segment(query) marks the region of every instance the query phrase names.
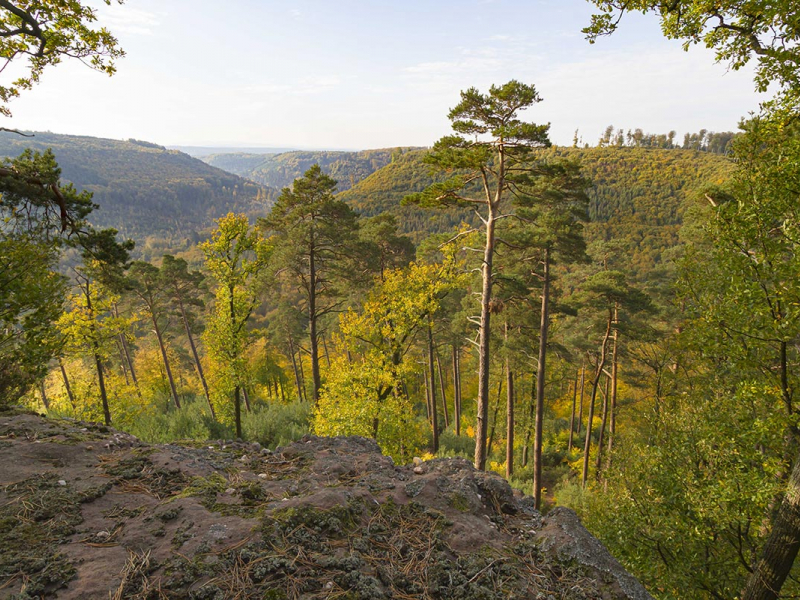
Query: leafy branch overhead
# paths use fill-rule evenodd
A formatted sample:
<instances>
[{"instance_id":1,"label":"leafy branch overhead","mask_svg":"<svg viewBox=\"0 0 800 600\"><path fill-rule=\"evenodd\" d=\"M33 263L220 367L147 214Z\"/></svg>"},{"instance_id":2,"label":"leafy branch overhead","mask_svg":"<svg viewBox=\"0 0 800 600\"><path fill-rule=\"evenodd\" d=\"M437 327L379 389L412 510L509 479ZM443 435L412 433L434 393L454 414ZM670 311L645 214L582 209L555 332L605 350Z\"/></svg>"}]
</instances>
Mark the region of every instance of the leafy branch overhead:
<instances>
[{"instance_id":1,"label":"leafy branch overhead","mask_svg":"<svg viewBox=\"0 0 800 600\"><path fill-rule=\"evenodd\" d=\"M798 3L794 0L649 0L589 0L600 9L600 13L592 16L591 24L583 30L592 43L599 37L611 34L616 31L625 12L659 13L664 34L667 38L684 40L684 49L693 44L703 43L708 48L716 49L716 60L728 63L735 71L748 64L755 54L757 62L755 81L758 91L765 92L771 84L778 83L789 101L796 103L800 100L800 28L798 24Z\"/></svg>"},{"instance_id":2,"label":"leafy branch overhead","mask_svg":"<svg viewBox=\"0 0 800 600\"><path fill-rule=\"evenodd\" d=\"M27 65L24 73L13 81L0 86L0 113L10 117L10 110L4 105L38 82L43 72L48 66L59 64L64 57L77 59L98 71L112 76L116 70L115 61L125 55L116 38L105 27L94 27L97 17L97 9L85 5L77 0L0 0L0 59L5 60L6 65L20 58L27 58ZM102 0L107 5L111 5L112 1L122 4L125 0Z\"/></svg>"}]
</instances>

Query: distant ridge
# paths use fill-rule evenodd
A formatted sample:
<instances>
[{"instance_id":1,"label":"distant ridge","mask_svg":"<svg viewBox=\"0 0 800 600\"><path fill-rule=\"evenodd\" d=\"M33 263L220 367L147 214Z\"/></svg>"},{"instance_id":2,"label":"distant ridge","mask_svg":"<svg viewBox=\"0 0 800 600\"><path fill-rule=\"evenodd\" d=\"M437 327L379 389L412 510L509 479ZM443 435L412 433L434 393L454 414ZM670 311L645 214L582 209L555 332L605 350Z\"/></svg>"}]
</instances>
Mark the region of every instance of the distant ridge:
<instances>
[{"instance_id":1,"label":"distant ridge","mask_svg":"<svg viewBox=\"0 0 800 600\"><path fill-rule=\"evenodd\" d=\"M254 216L266 214L275 196L275 191L209 165L184 153L145 141L133 140L124 141L92 137L35 132L31 138L8 132L0 132L0 156L15 157L28 148L41 152L51 147L62 170L62 180L94 193L94 201L101 207L90 216L96 226L117 228L123 236L134 239L141 248L149 236L157 236L163 245L187 247L202 239L213 225L213 220L230 211L245 212Z\"/></svg>"},{"instance_id":2,"label":"distant ridge","mask_svg":"<svg viewBox=\"0 0 800 600\"><path fill-rule=\"evenodd\" d=\"M241 153L259 155L275 154L294 151L298 148L284 147L230 147L208 146L189 146L171 145L166 147L171 150L177 150L197 158L210 155L221 154L237 154Z\"/></svg>"},{"instance_id":3,"label":"distant ridge","mask_svg":"<svg viewBox=\"0 0 800 600\"><path fill-rule=\"evenodd\" d=\"M338 181L338 190L343 191L349 189L378 170L397 160L414 148L397 147L390 148L355 151L300 150L278 154L238 153L221 153L202 156L201 159L209 164L267 186L277 189L290 186L295 178L299 177L314 164L319 164L325 172Z\"/></svg>"}]
</instances>

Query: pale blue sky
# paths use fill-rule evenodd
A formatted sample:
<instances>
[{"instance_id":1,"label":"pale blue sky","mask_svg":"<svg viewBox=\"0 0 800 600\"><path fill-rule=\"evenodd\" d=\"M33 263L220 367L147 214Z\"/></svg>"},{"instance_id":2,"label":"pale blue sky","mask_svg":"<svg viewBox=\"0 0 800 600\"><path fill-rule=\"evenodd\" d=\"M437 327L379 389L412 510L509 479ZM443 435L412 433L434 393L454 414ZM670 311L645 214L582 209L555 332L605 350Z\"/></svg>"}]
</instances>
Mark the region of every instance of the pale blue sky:
<instances>
[{"instance_id":1,"label":"pale blue sky","mask_svg":"<svg viewBox=\"0 0 800 600\"><path fill-rule=\"evenodd\" d=\"M619 33L590 46L579 30L588 23L592 5L584 0L300 0L293 2L249 0L128 0L125 5L102 10L101 21L117 34L128 56L118 63L119 74L109 79L78 63L63 64L45 73L41 84L10 105L15 117L4 126L102 137L143 139L166 145L273 146L324 148L371 148L404 145L429 145L449 130L446 111L458 101L458 91L474 85L481 89L513 78L536 85L544 101L525 114L533 122L551 122L554 142L569 145L576 127L585 140L595 142L607 124L655 132L735 129L739 118L758 107L750 71L728 72L726 65L714 64L713 53L699 47L683 53L679 42L662 39L656 17L628 16Z\"/></svg>"}]
</instances>

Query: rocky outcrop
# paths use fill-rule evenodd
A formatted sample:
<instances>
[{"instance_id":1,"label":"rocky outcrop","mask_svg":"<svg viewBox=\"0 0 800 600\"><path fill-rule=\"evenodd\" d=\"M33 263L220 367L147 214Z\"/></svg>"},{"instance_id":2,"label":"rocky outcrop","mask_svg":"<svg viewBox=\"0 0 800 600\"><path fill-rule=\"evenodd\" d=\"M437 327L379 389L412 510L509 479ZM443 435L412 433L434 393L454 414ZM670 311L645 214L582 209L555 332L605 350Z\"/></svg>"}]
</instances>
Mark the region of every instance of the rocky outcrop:
<instances>
[{"instance_id":1,"label":"rocky outcrop","mask_svg":"<svg viewBox=\"0 0 800 600\"><path fill-rule=\"evenodd\" d=\"M147 446L132 437L95 424L49 420L30 414L0 415L0 597L228 599L232 598L337 598L360 599L402 598L481 599L650 599L644 588L619 565L568 509L555 509L543 519L527 496L512 490L502 477L475 470L467 460L438 459L409 466L397 466L370 440L359 438L319 438L311 436L273 452L252 444L219 442L185 445Z\"/></svg>"}]
</instances>

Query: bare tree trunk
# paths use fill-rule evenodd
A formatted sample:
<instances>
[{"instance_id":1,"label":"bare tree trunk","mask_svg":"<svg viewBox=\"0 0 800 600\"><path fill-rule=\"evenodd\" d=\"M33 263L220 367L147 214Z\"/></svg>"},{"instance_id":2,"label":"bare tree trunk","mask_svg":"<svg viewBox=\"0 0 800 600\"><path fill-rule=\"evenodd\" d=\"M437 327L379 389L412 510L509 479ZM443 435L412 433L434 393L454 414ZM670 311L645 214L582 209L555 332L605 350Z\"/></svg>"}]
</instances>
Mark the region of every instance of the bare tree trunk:
<instances>
[{"instance_id":1,"label":"bare tree trunk","mask_svg":"<svg viewBox=\"0 0 800 600\"><path fill-rule=\"evenodd\" d=\"M583 417L584 401L585 379L585 356L582 362L580 380L580 396L579 409L577 429L576 434L580 435L582 428Z\"/></svg>"},{"instance_id":2,"label":"bare tree trunk","mask_svg":"<svg viewBox=\"0 0 800 600\"><path fill-rule=\"evenodd\" d=\"M128 373L128 370L122 346L120 341L121 333L116 342L117 348L120 355L120 359L124 377L125 378L126 386L130 385L130 381Z\"/></svg>"},{"instance_id":3,"label":"bare tree trunk","mask_svg":"<svg viewBox=\"0 0 800 600\"><path fill-rule=\"evenodd\" d=\"M279 386L276 382L276 386L279 390L281 400L284 404L286 402L286 398L284 386L284 381L283 377L280 377Z\"/></svg>"},{"instance_id":4,"label":"bare tree trunk","mask_svg":"<svg viewBox=\"0 0 800 600\"><path fill-rule=\"evenodd\" d=\"M618 361L617 357L618 341L618 331L617 327L618 319L618 308L615 306L614 321L614 326L612 356L611 398L611 407L608 439L607 460L606 469L611 468L612 452L616 429L617 392L618 374Z\"/></svg>"},{"instance_id":5,"label":"bare tree trunk","mask_svg":"<svg viewBox=\"0 0 800 600\"><path fill-rule=\"evenodd\" d=\"M241 386L243 396L247 413L251 412L251 406L249 397L246 386Z\"/></svg>"},{"instance_id":6,"label":"bare tree trunk","mask_svg":"<svg viewBox=\"0 0 800 600\"><path fill-rule=\"evenodd\" d=\"M486 236L482 272L481 310L479 340L478 387L475 454L474 465L476 469L485 470L487 451L487 433L489 402L490 352L490 328L493 279L493 264L495 241L495 218L496 206L490 201L488 205L488 217L486 221Z\"/></svg>"},{"instance_id":7,"label":"bare tree trunk","mask_svg":"<svg viewBox=\"0 0 800 600\"><path fill-rule=\"evenodd\" d=\"M522 466L527 467L529 460L529 453L530 441L535 414L536 398L536 379L535 376L532 380L531 391L531 395L526 425L525 438L523 447Z\"/></svg>"},{"instance_id":8,"label":"bare tree trunk","mask_svg":"<svg viewBox=\"0 0 800 600\"><path fill-rule=\"evenodd\" d=\"M181 298L179 296L179 308L181 312L182 319L187 337L194 360L197 372L200 379L209 408L213 419L216 420L216 413L210 398L209 390L199 357L195 342L194 341L187 315Z\"/></svg>"},{"instance_id":9,"label":"bare tree trunk","mask_svg":"<svg viewBox=\"0 0 800 600\"><path fill-rule=\"evenodd\" d=\"M137 392L137 395L141 396L138 385L138 381L133 363L131 357L125 334L120 334L119 337L131 376L133 382ZM114 303L113 308L115 317L119 318L119 313L117 305Z\"/></svg>"},{"instance_id":10,"label":"bare tree trunk","mask_svg":"<svg viewBox=\"0 0 800 600\"><path fill-rule=\"evenodd\" d=\"M610 399L610 395L609 391L610 385L610 377L607 376L605 383L605 390L601 392L603 396L602 417L598 440L598 447L595 465L596 469L596 476L599 481L600 478L600 473L603 449L604 437L607 425Z\"/></svg>"},{"instance_id":11,"label":"bare tree trunk","mask_svg":"<svg viewBox=\"0 0 800 600\"><path fill-rule=\"evenodd\" d=\"M432 322L429 316L428 325L428 364L430 401L431 413L431 421L433 436L433 453L438 452L439 446L438 417L436 402L435 374L434 369L434 349L432 333Z\"/></svg>"},{"instance_id":12,"label":"bare tree trunk","mask_svg":"<svg viewBox=\"0 0 800 600\"><path fill-rule=\"evenodd\" d=\"M99 355L99 345L95 341L94 348L95 346L94 358L96 369L98 376L98 380L104 417L104 421L107 426L112 424L112 420L108 400L101 358Z\"/></svg>"},{"instance_id":13,"label":"bare tree trunk","mask_svg":"<svg viewBox=\"0 0 800 600\"><path fill-rule=\"evenodd\" d=\"M586 431L584 450L582 476L582 486L585 487L587 482L589 462L589 457L591 445L592 421L593 421L595 401L600 378L605 364L608 341L610 337L613 313L609 310L609 316L607 322L607 328L602 342L600 355L598 357L598 365L593 380L589 408L588 419Z\"/></svg>"},{"instance_id":14,"label":"bare tree trunk","mask_svg":"<svg viewBox=\"0 0 800 600\"><path fill-rule=\"evenodd\" d=\"M795 461L787 486L786 492L775 516L770 534L766 541L760 557L747 581L741 596L742 600L776 600L783 585L791 570L800 547L800 456Z\"/></svg>"},{"instance_id":15,"label":"bare tree trunk","mask_svg":"<svg viewBox=\"0 0 800 600\"><path fill-rule=\"evenodd\" d=\"M330 359L329 352L326 340L324 333L321 336L326 364L329 369L331 364Z\"/></svg>"},{"instance_id":16,"label":"bare tree trunk","mask_svg":"<svg viewBox=\"0 0 800 600\"><path fill-rule=\"evenodd\" d=\"M69 401L74 411L76 408L76 406L74 397L67 374L63 364L60 359L58 362Z\"/></svg>"},{"instance_id":17,"label":"bare tree trunk","mask_svg":"<svg viewBox=\"0 0 800 600\"><path fill-rule=\"evenodd\" d=\"M299 371L295 357L295 352L293 342L290 336L289 339L289 346L291 359L296 385L298 396L298 401L301 402L303 401L303 397L302 388Z\"/></svg>"},{"instance_id":18,"label":"bare tree trunk","mask_svg":"<svg viewBox=\"0 0 800 600\"><path fill-rule=\"evenodd\" d=\"M234 399L235 417L236 437L239 439L243 439L242 431L241 418L241 407L240 386L236 383L234 390Z\"/></svg>"},{"instance_id":19,"label":"bare tree trunk","mask_svg":"<svg viewBox=\"0 0 800 600\"><path fill-rule=\"evenodd\" d=\"M438 351L436 353L436 361L438 374L440 383L440 387L442 398L444 425L446 430L449 426L449 416L446 395L446 387L440 357Z\"/></svg>"},{"instance_id":20,"label":"bare tree trunk","mask_svg":"<svg viewBox=\"0 0 800 600\"><path fill-rule=\"evenodd\" d=\"M574 427L576 412L577 395L578 379L577 372L573 381L573 395L571 408L570 421L570 429L568 443L568 452L572 451L574 431Z\"/></svg>"},{"instance_id":21,"label":"bare tree trunk","mask_svg":"<svg viewBox=\"0 0 800 600\"><path fill-rule=\"evenodd\" d=\"M430 386L428 377L427 370L423 370L422 378L425 390L426 406L426 416L429 426L432 422L432 416L430 394Z\"/></svg>"},{"instance_id":22,"label":"bare tree trunk","mask_svg":"<svg viewBox=\"0 0 800 600\"><path fill-rule=\"evenodd\" d=\"M452 347L453 359L453 370L454 392L454 409L455 431L455 436L460 436L461 414L461 384L460 377L459 354L459 349L454 343Z\"/></svg>"},{"instance_id":23,"label":"bare tree trunk","mask_svg":"<svg viewBox=\"0 0 800 600\"><path fill-rule=\"evenodd\" d=\"M49 400L47 396L45 384L45 380L41 380L39 385L40 389L40 392L43 404L47 412L49 412Z\"/></svg>"},{"instance_id":24,"label":"bare tree trunk","mask_svg":"<svg viewBox=\"0 0 800 600\"><path fill-rule=\"evenodd\" d=\"M507 430L506 457L506 479L512 478L514 467L514 445L515 419L514 376L511 370L508 357L506 360L507 396L507 421L506 426Z\"/></svg>"},{"instance_id":25,"label":"bare tree trunk","mask_svg":"<svg viewBox=\"0 0 800 600\"><path fill-rule=\"evenodd\" d=\"M545 247L543 259L544 270L543 275L543 286L541 302L541 312L539 350L537 376L537 384L534 444L534 470L533 493L535 508L541 511L542 465L542 435L544 412L544 398L549 319L549 290L550 286L549 257L549 249Z\"/></svg>"},{"instance_id":26,"label":"bare tree trunk","mask_svg":"<svg viewBox=\"0 0 800 600\"><path fill-rule=\"evenodd\" d=\"M161 353L173 400L176 408L180 409L181 407L180 401L178 397L172 372L170 366L162 335L155 314L151 309L151 318Z\"/></svg>"},{"instance_id":27,"label":"bare tree trunk","mask_svg":"<svg viewBox=\"0 0 800 600\"><path fill-rule=\"evenodd\" d=\"M319 341L317 329L316 296L316 286L317 282L316 275L315 252L312 250L309 255L309 318L310 350L314 406L316 406L319 400L319 394L321 386L321 380L319 362L319 350L318 345Z\"/></svg>"},{"instance_id":28,"label":"bare tree trunk","mask_svg":"<svg viewBox=\"0 0 800 600\"><path fill-rule=\"evenodd\" d=\"M305 380L305 375L302 357L301 347L298 345L297 357L298 367L300 376L302 395L303 393L303 399L308 403L308 395Z\"/></svg>"},{"instance_id":29,"label":"bare tree trunk","mask_svg":"<svg viewBox=\"0 0 800 600\"><path fill-rule=\"evenodd\" d=\"M491 451L494 441L497 423L497 417L500 406L500 399L501 399L504 380L500 380L498 387L496 399L492 413L491 428L488 438L487 451L487 457L491 455Z\"/></svg>"}]
</instances>

